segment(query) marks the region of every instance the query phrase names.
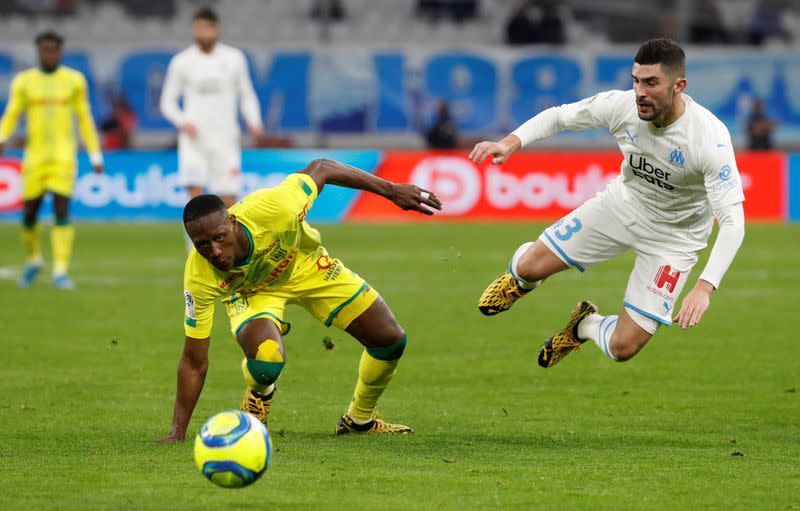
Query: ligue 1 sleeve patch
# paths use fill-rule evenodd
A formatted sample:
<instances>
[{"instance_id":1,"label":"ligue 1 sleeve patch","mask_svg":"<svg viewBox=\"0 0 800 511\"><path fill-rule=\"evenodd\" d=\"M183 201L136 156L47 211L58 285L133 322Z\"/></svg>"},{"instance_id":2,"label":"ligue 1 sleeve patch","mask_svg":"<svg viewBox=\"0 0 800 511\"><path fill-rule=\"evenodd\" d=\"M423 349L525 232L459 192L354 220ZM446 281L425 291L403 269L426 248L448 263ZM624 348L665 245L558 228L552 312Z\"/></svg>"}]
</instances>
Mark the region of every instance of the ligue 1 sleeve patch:
<instances>
[{"instance_id":1,"label":"ligue 1 sleeve patch","mask_svg":"<svg viewBox=\"0 0 800 511\"><path fill-rule=\"evenodd\" d=\"M311 196L313 194L313 190L311 188L305 181L301 179L299 182L302 189L307 196Z\"/></svg>"},{"instance_id":2,"label":"ligue 1 sleeve patch","mask_svg":"<svg viewBox=\"0 0 800 511\"><path fill-rule=\"evenodd\" d=\"M191 292L187 290L184 291L185 303L185 318L186 324L193 327L196 326L197 321L196 312L195 300Z\"/></svg>"}]
</instances>

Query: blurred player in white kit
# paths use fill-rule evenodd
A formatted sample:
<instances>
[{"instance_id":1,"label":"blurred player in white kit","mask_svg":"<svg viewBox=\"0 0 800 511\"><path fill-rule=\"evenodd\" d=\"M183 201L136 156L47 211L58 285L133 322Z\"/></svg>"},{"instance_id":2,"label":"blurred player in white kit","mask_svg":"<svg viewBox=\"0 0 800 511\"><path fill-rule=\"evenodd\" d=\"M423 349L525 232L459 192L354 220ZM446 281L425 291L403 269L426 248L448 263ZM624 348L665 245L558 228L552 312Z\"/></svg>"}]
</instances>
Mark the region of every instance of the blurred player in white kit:
<instances>
[{"instance_id":1,"label":"blurred player in white kit","mask_svg":"<svg viewBox=\"0 0 800 511\"><path fill-rule=\"evenodd\" d=\"M495 280L482 294L478 305L484 315L493 315L506 310L550 276L571 267L581 272L630 249L637 253L619 315L602 316L589 301L579 302L566 326L542 344L538 356L539 366L550 367L591 338L610 359L621 361L631 359L649 341L660 325L671 325L678 297L711 233L715 216L719 223L719 233L707 263L694 288L684 298L674 319L683 329L697 324L709 306L711 296L732 262L744 236L743 191L728 130L721 121L683 92L687 85L684 50L671 39L656 39L646 42L637 52L632 69L633 90L602 92L585 100L544 110L499 142L480 142L469 156L479 163L489 157L498 165L522 146L569 129L609 128L623 154L620 175L610 182L606 189L544 231L536 241L523 244L513 255L507 273Z\"/></svg>"},{"instance_id":2,"label":"blurred player in white kit","mask_svg":"<svg viewBox=\"0 0 800 511\"><path fill-rule=\"evenodd\" d=\"M241 153L237 103L238 98L242 115L252 137L257 140L263 133L259 102L252 85L244 52L219 42L219 18L212 9L206 7L198 10L193 16L192 33L195 43L174 56L169 65L160 101L161 112L179 131L178 151L179 167L179 183L187 188L191 199L206 192L220 196L228 207L234 204L241 190ZM182 96L183 108L178 105Z\"/></svg>"}]
</instances>

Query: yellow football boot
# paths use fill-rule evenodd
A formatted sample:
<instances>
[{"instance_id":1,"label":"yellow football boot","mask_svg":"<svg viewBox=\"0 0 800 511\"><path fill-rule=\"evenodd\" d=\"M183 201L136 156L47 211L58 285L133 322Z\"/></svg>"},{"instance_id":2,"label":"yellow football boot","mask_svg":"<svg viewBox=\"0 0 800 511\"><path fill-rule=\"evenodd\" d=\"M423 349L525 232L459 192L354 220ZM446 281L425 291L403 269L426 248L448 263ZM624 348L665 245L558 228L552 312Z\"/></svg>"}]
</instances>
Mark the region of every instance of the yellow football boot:
<instances>
[{"instance_id":1,"label":"yellow football boot","mask_svg":"<svg viewBox=\"0 0 800 511\"><path fill-rule=\"evenodd\" d=\"M341 435L354 433L359 434L408 434L413 433L413 429L408 426L400 424L393 424L386 422L381 419L376 417L366 424L361 425L354 422L349 416L345 414L339 420L335 430L335 435Z\"/></svg>"},{"instance_id":2,"label":"yellow football boot","mask_svg":"<svg viewBox=\"0 0 800 511\"><path fill-rule=\"evenodd\" d=\"M507 272L496 279L485 289L479 300L478 306L481 313L487 316L491 316L507 310L520 298L530 291L520 288L512 274Z\"/></svg>"},{"instance_id":3,"label":"yellow football boot","mask_svg":"<svg viewBox=\"0 0 800 511\"><path fill-rule=\"evenodd\" d=\"M581 301L571 313L570 319L565 327L547 340L541 347L538 354L538 363L541 367L546 368L552 367L568 354L575 350L579 350L581 344L587 340L578 338L577 327L581 320L593 313L598 311L597 307L590 302L586 301Z\"/></svg>"},{"instance_id":4,"label":"yellow football boot","mask_svg":"<svg viewBox=\"0 0 800 511\"><path fill-rule=\"evenodd\" d=\"M275 389L267 396L261 396L248 387L245 392L241 408L242 411L249 413L253 415L266 425L269 417L273 399L275 393Z\"/></svg>"}]
</instances>

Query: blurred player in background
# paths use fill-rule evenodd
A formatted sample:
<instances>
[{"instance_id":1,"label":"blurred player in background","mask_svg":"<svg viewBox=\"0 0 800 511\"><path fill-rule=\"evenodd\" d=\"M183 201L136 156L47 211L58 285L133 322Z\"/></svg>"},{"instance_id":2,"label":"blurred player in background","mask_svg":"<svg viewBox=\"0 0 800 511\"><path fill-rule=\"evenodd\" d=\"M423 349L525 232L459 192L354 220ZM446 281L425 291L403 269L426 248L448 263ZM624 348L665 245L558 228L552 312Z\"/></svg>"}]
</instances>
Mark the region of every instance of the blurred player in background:
<instances>
[{"instance_id":1,"label":"blurred player in background","mask_svg":"<svg viewBox=\"0 0 800 511\"><path fill-rule=\"evenodd\" d=\"M56 288L72 289L75 285L67 275L74 238L74 229L70 222L69 207L77 170L76 155L77 144L74 127L73 115L77 116L79 130L95 172L103 172L103 159L88 99L86 78L78 71L61 65L64 38L53 32L44 32L36 37L39 67L26 70L17 75L12 82L9 102L0 124L0 150L4 147L14 130L21 113L27 115L27 140L23 163L23 223L22 238L28 262L18 283L20 287L30 287L43 266L37 217L45 193L51 192L54 200L55 224L51 230L51 240L53 255L53 283Z\"/></svg>"},{"instance_id":2,"label":"blurred player in background","mask_svg":"<svg viewBox=\"0 0 800 511\"><path fill-rule=\"evenodd\" d=\"M195 44L178 53L170 62L162 92L160 103L162 114L179 129L178 155L180 184L186 187L191 198L207 192L219 195L227 206L232 206L241 190L241 162L240 133L237 112L237 97L244 118L252 137L257 139L263 136L259 102L250 79L246 59L242 51L218 42L220 29L218 16L211 8L200 8L193 17L192 32ZM183 110L177 103L182 96Z\"/></svg>"},{"instance_id":3,"label":"blurred player in background","mask_svg":"<svg viewBox=\"0 0 800 511\"><path fill-rule=\"evenodd\" d=\"M671 325L673 308L700 253L706 246L716 217L721 228L707 263L694 288L684 298L675 319L683 329L697 324L710 304L710 298L735 257L744 237L743 191L729 132L721 121L683 92L687 85L684 50L672 40L656 39L646 42L637 52L632 69L633 90L603 92L582 101L548 109L531 119L499 142L480 142L469 156L479 164L489 157L498 165L523 146L564 131L606 127L613 134L624 156L620 174L603 191L544 231L537 241L523 244L511 258L509 272L496 279L484 292L479 301L480 312L490 316L509 309L517 299L539 286L548 277L571 266L581 271L633 248L637 255L619 315L602 316L588 300L578 304L565 328L546 341L539 351L538 362L543 367L550 367L591 338L610 359L621 361L632 358L647 343L660 325Z\"/></svg>"},{"instance_id":4,"label":"blurred player in background","mask_svg":"<svg viewBox=\"0 0 800 511\"><path fill-rule=\"evenodd\" d=\"M411 184L396 184L332 160L316 160L299 172L290 175L277 187L258 191L246 197L228 210L216 195L201 195L189 201L184 210L184 228L194 244L186 263L184 277L186 309L184 323L186 337L178 372L178 383L171 431L159 443L183 440L192 414L203 387L208 366L208 353L215 302L219 298L226 306L232 332L245 354L241 367L247 384L242 409L267 423L275 391L275 383L285 364L286 357L283 339L291 327L283 318L287 303L298 304L327 326L332 325L349 333L365 347L360 360L357 384L351 404L336 426L336 434L360 433L401 434L413 432L408 426L387 423L373 415L377 401L391 380L406 345L406 336L386 303L367 282L328 254L322 245L319 232L303 220L325 184L332 184L366 191L383 196L401 208L431 215L433 209L442 209L436 196Z\"/></svg>"}]
</instances>

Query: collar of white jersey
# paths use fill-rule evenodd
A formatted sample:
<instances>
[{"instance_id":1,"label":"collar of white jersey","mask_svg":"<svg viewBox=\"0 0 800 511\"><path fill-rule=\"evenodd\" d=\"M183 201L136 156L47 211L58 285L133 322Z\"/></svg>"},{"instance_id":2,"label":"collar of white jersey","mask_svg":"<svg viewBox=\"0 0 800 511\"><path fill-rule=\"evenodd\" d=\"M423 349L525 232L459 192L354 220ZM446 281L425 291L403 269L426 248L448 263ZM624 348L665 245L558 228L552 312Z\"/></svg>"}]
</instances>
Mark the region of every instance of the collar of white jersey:
<instances>
[{"instance_id":1,"label":"collar of white jersey","mask_svg":"<svg viewBox=\"0 0 800 511\"><path fill-rule=\"evenodd\" d=\"M192 44L192 49L198 54L204 56L212 56L218 53L220 45L220 43L218 40L214 45L210 52L204 52L196 42Z\"/></svg>"}]
</instances>

